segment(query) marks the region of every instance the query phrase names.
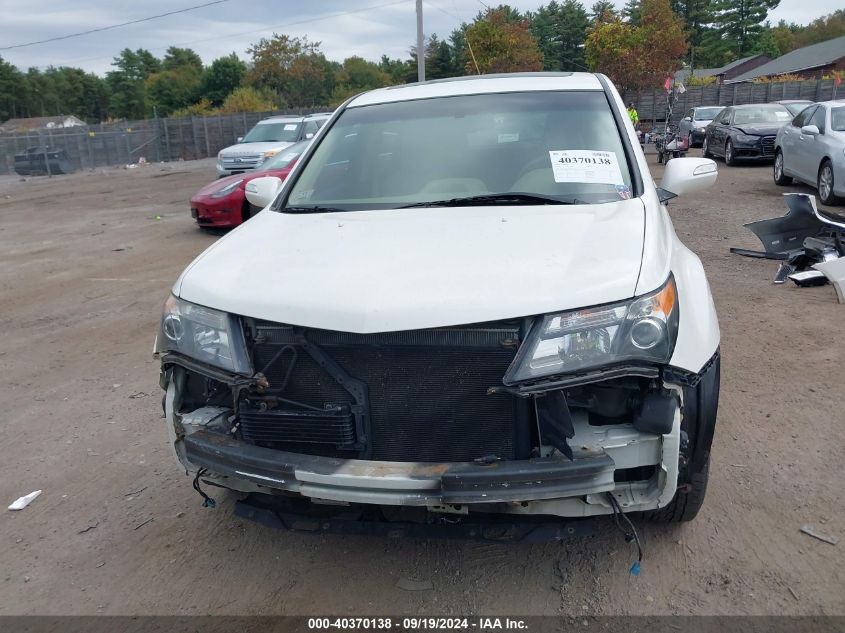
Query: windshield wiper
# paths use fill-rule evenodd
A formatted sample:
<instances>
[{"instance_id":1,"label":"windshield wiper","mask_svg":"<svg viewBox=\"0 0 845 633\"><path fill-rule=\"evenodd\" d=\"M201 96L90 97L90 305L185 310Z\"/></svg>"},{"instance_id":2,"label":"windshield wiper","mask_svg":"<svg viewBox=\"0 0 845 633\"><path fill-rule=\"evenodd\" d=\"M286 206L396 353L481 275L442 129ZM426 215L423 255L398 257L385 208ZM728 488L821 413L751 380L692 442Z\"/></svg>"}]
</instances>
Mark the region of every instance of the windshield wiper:
<instances>
[{"instance_id":1,"label":"windshield wiper","mask_svg":"<svg viewBox=\"0 0 845 633\"><path fill-rule=\"evenodd\" d=\"M433 207L474 206L493 204L556 205L584 204L584 202L576 198L563 198L516 192L508 192L504 193L489 194L415 203L398 207L400 208Z\"/></svg>"},{"instance_id":2,"label":"windshield wiper","mask_svg":"<svg viewBox=\"0 0 845 633\"><path fill-rule=\"evenodd\" d=\"M279 210L282 212L299 213L303 214L312 213L322 213L345 212L351 211L348 209L344 209L335 207L317 206L310 206L306 207L300 206L292 206L290 207L284 207Z\"/></svg>"}]
</instances>

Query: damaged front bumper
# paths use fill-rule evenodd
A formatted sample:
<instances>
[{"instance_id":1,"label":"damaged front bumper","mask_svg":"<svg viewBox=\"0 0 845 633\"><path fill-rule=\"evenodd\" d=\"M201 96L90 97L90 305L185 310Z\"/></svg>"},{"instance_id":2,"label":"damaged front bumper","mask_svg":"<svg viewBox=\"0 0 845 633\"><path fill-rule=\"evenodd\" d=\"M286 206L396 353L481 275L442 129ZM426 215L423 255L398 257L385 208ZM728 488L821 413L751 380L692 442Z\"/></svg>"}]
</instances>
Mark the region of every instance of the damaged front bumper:
<instances>
[{"instance_id":1,"label":"damaged front bumper","mask_svg":"<svg viewBox=\"0 0 845 633\"><path fill-rule=\"evenodd\" d=\"M232 426L235 416L232 408L208 406L188 412L181 411L181 394L187 369L173 363L164 375L166 419L178 462L189 472L199 473L207 482L239 492L301 497L321 505L364 505L414 507L448 515L475 513L499 513L515 515L549 515L575 518L613 513L607 494L611 492L625 512L652 510L667 505L676 493L682 440L680 405L682 389L673 389L677 396L670 433L658 434L639 431L631 424L591 425L585 412L573 411L572 420L575 433L569 440L573 459L550 450L538 458L484 462L402 462L315 456L266 448L233 437Z\"/></svg>"}]
</instances>

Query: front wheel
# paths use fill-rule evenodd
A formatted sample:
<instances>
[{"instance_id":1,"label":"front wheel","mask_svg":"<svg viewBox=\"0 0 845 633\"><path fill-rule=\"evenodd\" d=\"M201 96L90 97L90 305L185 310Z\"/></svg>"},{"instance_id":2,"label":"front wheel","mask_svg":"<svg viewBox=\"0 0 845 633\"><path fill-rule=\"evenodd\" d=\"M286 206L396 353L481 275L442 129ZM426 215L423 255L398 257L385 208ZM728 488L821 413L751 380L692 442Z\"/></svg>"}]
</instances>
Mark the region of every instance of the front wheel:
<instances>
[{"instance_id":1,"label":"front wheel","mask_svg":"<svg viewBox=\"0 0 845 633\"><path fill-rule=\"evenodd\" d=\"M820 200L827 205L833 205L842 202L840 198L834 194L834 176L832 164L829 160L825 160L819 171L817 185Z\"/></svg>"},{"instance_id":2,"label":"front wheel","mask_svg":"<svg viewBox=\"0 0 845 633\"><path fill-rule=\"evenodd\" d=\"M775 184L779 186L786 186L792 184L792 178L784 174L784 160L782 152L779 148L776 153L773 169L773 176Z\"/></svg>"},{"instance_id":3,"label":"front wheel","mask_svg":"<svg viewBox=\"0 0 845 633\"><path fill-rule=\"evenodd\" d=\"M702 154L704 158L712 158L712 154L709 150L707 138L705 135L703 142L702 140Z\"/></svg>"},{"instance_id":4,"label":"front wheel","mask_svg":"<svg viewBox=\"0 0 845 633\"><path fill-rule=\"evenodd\" d=\"M725 146L725 154L724 152L725 160L725 164L729 166L736 166L736 159L732 142L730 139L728 139Z\"/></svg>"}]
</instances>

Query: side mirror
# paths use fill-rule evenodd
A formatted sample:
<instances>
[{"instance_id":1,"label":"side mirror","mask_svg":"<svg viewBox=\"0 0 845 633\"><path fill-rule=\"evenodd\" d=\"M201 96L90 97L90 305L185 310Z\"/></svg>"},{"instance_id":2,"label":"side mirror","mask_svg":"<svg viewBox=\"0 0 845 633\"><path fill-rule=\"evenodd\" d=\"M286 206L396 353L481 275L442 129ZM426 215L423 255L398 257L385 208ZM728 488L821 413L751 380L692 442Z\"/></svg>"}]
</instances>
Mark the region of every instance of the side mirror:
<instances>
[{"instance_id":1,"label":"side mirror","mask_svg":"<svg viewBox=\"0 0 845 633\"><path fill-rule=\"evenodd\" d=\"M717 178L717 165L712 159L686 157L673 159L667 163L661 183L660 188L678 196L703 190L714 184Z\"/></svg>"},{"instance_id":2,"label":"side mirror","mask_svg":"<svg viewBox=\"0 0 845 633\"><path fill-rule=\"evenodd\" d=\"M815 125L806 125L801 128L801 134L816 135L820 134L819 128Z\"/></svg>"},{"instance_id":3,"label":"side mirror","mask_svg":"<svg viewBox=\"0 0 845 633\"><path fill-rule=\"evenodd\" d=\"M237 143L241 143L242 142L244 137L243 136L239 136L236 141Z\"/></svg>"},{"instance_id":4,"label":"side mirror","mask_svg":"<svg viewBox=\"0 0 845 633\"><path fill-rule=\"evenodd\" d=\"M252 204L263 209L273 201L278 193L282 185L282 179L275 177L270 176L252 179L245 185L245 194L248 201Z\"/></svg>"},{"instance_id":5,"label":"side mirror","mask_svg":"<svg viewBox=\"0 0 845 633\"><path fill-rule=\"evenodd\" d=\"M688 116L683 118L684 121L692 121L692 117L691 117Z\"/></svg>"}]
</instances>

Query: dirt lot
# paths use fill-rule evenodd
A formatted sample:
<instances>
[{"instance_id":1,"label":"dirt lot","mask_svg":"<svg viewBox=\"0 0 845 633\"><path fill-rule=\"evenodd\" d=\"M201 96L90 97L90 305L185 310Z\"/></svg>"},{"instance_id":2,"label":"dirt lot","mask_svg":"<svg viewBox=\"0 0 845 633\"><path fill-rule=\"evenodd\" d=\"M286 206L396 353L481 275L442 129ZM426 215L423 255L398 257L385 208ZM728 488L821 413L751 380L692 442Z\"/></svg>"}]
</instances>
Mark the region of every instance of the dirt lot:
<instances>
[{"instance_id":1,"label":"dirt lot","mask_svg":"<svg viewBox=\"0 0 845 633\"><path fill-rule=\"evenodd\" d=\"M771 285L775 264L730 255L729 246L758 247L742 224L786 211L768 167L721 168L718 185L710 192L674 202L671 209L679 236L702 257L714 292L722 326L722 397L708 498L696 522L677 528L641 526L646 555L641 576L627 574L634 552L605 520L593 537L539 546L315 536L274 531L234 518L231 498L214 510L206 510L172 460L160 414L159 370L150 355L160 308L180 270L217 237L198 231L187 213L187 197L213 175L211 161L43 178L0 180L0 430L0 502L0 614L359 614L396 613L467 614L845 614L845 513L841 500L845 457L844 306L837 305L832 286L807 289ZM45 491L29 508L17 514L4 509L12 500L37 488ZM834 547L798 532L805 523L844 540ZM406 591L402 578L430 583L431 589Z\"/></svg>"}]
</instances>

